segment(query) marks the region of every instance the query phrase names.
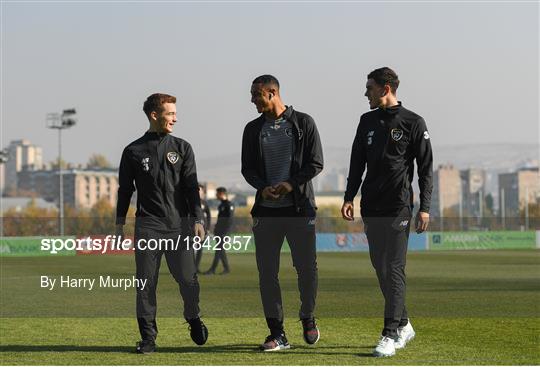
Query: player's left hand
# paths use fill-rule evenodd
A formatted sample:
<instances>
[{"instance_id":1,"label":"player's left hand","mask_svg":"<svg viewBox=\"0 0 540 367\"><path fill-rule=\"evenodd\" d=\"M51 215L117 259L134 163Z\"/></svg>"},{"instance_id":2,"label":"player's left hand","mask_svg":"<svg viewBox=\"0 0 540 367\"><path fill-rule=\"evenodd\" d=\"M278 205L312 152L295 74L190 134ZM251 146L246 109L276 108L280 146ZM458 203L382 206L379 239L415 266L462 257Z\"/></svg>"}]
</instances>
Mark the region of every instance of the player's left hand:
<instances>
[{"instance_id":1,"label":"player's left hand","mask_svg":"<svg viewBox=\"0 0 540 367\"><path fill-rule=\"evenodd\" d=\"M345 201L342 206L341 210L342 218L348 221L353 221L354 219L354 203L351 201Z\"/></svg>"},{"instance_id":2,"label":"player's left hand","mask_svg":"<svg viewBox=\"0 0 540 367\"><path fill-rule=\"evenodd\" d=\"M194 226L194 236L197 236L201 238L201 240L204 240L205 236L205 232L204 227L201 223L195 223Z\"/></svg>"},{"instance_id":3,"label":"player's left hand","mask_svg":"<svg viewBox=\"0 0 540 367\"><path fill-rule=\"evenodd\" d=\"M118 238L120 237L125 238L124 227L124 225L122 224L117 224L115 230L115 234L117 237Z\"/></svg>"},{"instance_id":4,"label":"player's left hand","mask_svg":"<svg viewBox=\"0 0 540 367\"><path fill-rule=\"evenodd\" d=\"M291 192L293 189L291 184L287 182L280 182L274 186L275 193L276 193L279 195L284 195Z\"/></svg>"},{"instance_id":5,"label":"player's left hand","mask_svg":"<svg viewBox=\"0 0 540 367\"><path fill-rule=\"evenodd\" d=\"M417 214L415 223L416 227L416 233L421 233L427 230L429 222L429 213L419 211Z\"/></svg>"}]
</instances>

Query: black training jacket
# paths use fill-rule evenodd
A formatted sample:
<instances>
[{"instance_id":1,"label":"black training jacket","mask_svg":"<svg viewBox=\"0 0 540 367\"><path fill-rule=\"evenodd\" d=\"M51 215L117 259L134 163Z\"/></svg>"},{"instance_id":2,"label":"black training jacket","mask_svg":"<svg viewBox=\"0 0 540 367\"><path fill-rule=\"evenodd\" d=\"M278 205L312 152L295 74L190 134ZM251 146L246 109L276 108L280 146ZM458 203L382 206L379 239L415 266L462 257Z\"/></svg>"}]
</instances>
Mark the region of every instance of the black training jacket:
<instances>
[{"instance_id":1,"label":"black training jacket","mask_svg":"<svg viewBox=\"0 0 540 367\"><path fill-rule=\"evenodd\" d=\"M413 204L413 195L412 184L414 172L413 160L417 160L420 194L420 211L429 213L432 188L432 151L429 134L424 119L413 112L406 109L400 105L385 109L380 108L362 115L356 133L352 148L348 180L344 200L352 202L361 184L361 211L374 213L391 212ZM367 164L367 172L363 184L362 179Z\"/></svg>"},{"instance_id":2,"label":"black training jacket","mask_svg":"<svg viewBox=\"0 0 540 367\"><path fill-rule=\"evenodd\" d=\"M182 139L166 134L160 134L152 132L146 132L143 136L130 144L123 151L119 169L119 183L116 219L116 224L125 224L125 219L133 191L137 190L137 201L136 224L143 227L166 230L179 230L183 224L185 230L188 223L181 219L189 216L198 220L203 219L200 201L194 154L190 144Z\"/></svg>"},{"instance_id":3,"label":"black training jacket","mask_svg":"<svg viewBox=\"0 0 540 367\"><path fill-rule=\"evenodd\" d=\"M282 116L292 123L294 136L293 153L289 182L293 188L293 195L296 211L300 212L301 208L311 207L315 208L314 192L311 180L323 170L323 154L319 134L313 118L307 114L296 111L289 106ZM260 202L262 189L268 186L261 144L261 131L266 119L262 113L258 118L248 123L244 130L242 144L242 165L241 172L247 182L257 190L254 207L251 212L254 214Z\"/></svg>"},{"instance_id":4,"label":"black training jacket","mask_svg":"<svg viewBox=\"0 0 540 367\"><path fill-rule=\"evenodd\" d=\"M234 212L234 205L228 200L221 200L221 201L218 207L218 215L216 224L214 230L214 234L222 236L228 233L231 229L233 220Z\"/></svg>"}]
</instances>

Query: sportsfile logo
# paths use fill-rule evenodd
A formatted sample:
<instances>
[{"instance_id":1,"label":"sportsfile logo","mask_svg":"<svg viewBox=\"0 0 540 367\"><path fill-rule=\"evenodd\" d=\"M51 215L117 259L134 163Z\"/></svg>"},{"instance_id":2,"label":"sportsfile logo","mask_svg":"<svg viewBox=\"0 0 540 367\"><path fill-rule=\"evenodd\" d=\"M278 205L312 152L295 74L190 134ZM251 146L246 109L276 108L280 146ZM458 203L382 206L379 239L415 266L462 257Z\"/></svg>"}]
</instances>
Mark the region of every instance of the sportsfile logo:
<instances>
[{"instance_id":1,"label":"sportsfile logo","mask_svg":"<svg viewBox=\"0 0 540 367\"><path fill-rule=\"evenodd\" d=\"M66 239L60 238L45 238L41 240L41 250L49 253L53 255L65 251L76 251L82 254L101 254L139 250L140 251L176 251L184 248L188 250L192 249L197 251L203 248L214 251L224 250L247 251L252 236L247 235L241 236L208 236L204 238L197 236L190 237L179 235L175 238L139 238L135 243L132 239L114 235L108 235L103 238L93 238L89 236L84 238L70 238Z\"/></svg>"},{"instance_id":2,"label":"sportsfile logo","mask_svg":"<svg viewBox=\"0 0 540 367\"><path fill-rule=\"evenodd\" d=\"M63 251L77 251L83 253L92 251L104 254L108 252L134 250L133 241L129 238L125 238L121 236L112 235L108 235L103 238L93 238L89 236L82 238L70 238L66 239L62 238L43 238L41 241L41 251L49 252L51 254L56 254Z\"/></svg>"}]
</instances>

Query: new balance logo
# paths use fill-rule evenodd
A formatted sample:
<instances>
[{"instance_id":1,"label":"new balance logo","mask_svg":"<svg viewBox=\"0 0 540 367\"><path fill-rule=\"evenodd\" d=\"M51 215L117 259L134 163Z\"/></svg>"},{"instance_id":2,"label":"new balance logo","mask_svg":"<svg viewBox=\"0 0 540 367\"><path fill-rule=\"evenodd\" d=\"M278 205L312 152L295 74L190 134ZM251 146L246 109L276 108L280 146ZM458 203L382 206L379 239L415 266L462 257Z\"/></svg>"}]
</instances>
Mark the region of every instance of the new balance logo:
<instances>
[{"instance_id":1,"label":"new balance logo","mask_svg":"<svg viewBox=\"0 0 540 367\"><path fill-rule=\"evenodd\" d=\"M367 141L367 145L371 145L372 143L373 138L374 134L374 131L372 130L368 132L367 137L368 137Z\"/></svg>"},{"instance_id":2,"label":"new balance logo","mask_svg":"<svg viewBox=\"0 0 540 367\"><path fill-rule=\"evenodd\" d=\"M150 170L149 161L150 158L148 157L146 157L141 160L141 161L143 168L144 171L148 171Z\"/></svg>"},{"instance_id":3,"label":"new balance logo","mask_svg":"<svg viewBox=\"0 0 540 367\"><path fill-rule=\"evenodd\" d=\"M407 220L402 221L400 222L400 226L407 226L407 225L409 221Z\"/></svg>"}]
</instances>

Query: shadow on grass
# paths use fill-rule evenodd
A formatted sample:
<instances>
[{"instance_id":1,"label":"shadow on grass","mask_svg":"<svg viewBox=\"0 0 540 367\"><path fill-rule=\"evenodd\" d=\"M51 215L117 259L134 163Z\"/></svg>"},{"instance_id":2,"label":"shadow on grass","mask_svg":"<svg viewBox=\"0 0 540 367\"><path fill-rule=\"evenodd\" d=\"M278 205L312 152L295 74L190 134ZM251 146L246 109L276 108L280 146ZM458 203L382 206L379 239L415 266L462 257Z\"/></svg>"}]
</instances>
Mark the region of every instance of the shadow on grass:
<instances>
[{"instance_id":1,"label":"shadow on grass","mask_svg":"<svg viewBox=\"0 0 540 367\"><path fill-rule=\"evenodd\" d=\"M350 346L323 346L319 347L311 346L293 346L290 351L285 351L268 353L264 353L260 351L257 345L249 344L236 344L232 345L209 346L163 347L157 347L156 354L163 353L250 353L248 354L259 353L262 355L271 355L292 353L298 354L337 355L350 355L362 357L372 357L372 353L357 353L358 349L367 348L372 348L372 346L348 347ZM0 347L0 353L11 352L88 352L111 353L128 353L135 354L135 347L125 346L90 346L68 345L4 345Z\"/></svg>"},{"instance_id":2,"label":"shadow on grass","mask_svg":"<svg viewBox=\"0 0 540 367\"><path fill-rule=\"evenodd\" d=\"M375 357L374 357L372 352L368 353L367 352L365 353L360 353L356 354L356 356L364 358L377 358Z\"/></svg>"}]
</instances>

